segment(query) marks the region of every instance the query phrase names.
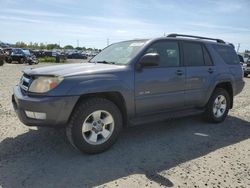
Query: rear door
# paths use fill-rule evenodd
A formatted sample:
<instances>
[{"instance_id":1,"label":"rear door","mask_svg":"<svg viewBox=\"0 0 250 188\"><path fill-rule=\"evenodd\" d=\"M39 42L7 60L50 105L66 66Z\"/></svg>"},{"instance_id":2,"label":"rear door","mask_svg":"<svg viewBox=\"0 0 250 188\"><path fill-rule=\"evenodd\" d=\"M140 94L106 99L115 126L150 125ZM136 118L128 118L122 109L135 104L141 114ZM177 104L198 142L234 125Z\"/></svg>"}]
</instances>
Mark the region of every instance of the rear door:
<instances>
[{"instance_id":1,"label":"rear door","mask_svg":"<svg viewBox=\"0 0 250 188\"><path fill-rule=\"evenodd\" d=\"M159 66L155 67L145 67L139 72L135 72L135 92L136 114L143 114L154 113L171 109L176 109L184 107L184 101L185 79L185 68L181 64L180 52L179 43L176 41L171 41L167 40L165 41L159 41L153 44L147 49L145 53L158 53L160 57L160 62Z\"/></svg>"},{"instance_id":2,"label":"rear door","mask_svg":"<svg viewBox=\"0 0 250 188\"><path fill-rule=\"evenodd\" d=\"M199 106L204 104L204 101L206 97L206 93L208 90L210 83L211 80L215 73L215 71L211 57L209 53L204 44L197 42L190 42L184 41L182 44L183 49L184 63L186 67L186 85L185 104L188 106Z\"/></svg>"}]
</instances>

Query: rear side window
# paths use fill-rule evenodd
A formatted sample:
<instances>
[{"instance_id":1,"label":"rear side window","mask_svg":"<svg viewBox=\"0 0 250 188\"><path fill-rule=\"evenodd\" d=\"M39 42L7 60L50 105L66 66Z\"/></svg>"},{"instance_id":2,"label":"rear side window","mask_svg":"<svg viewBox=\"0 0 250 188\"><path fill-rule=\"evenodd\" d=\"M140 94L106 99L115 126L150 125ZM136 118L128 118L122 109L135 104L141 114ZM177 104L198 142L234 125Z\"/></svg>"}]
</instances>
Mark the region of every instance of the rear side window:
<instances>
[{"instance_id":1,"label":"rear side window","mask_svg":"<svg viewBox=\"0 0 250 188\"><path fill-rule=\"evenodd\" d=\"M231 64L239 64L239 59L234 49L233 48L233 47L225 45L213 45L214 48L225 62L225 63L233 65Z\"/></svg>"},{"instance_id":2,"label":"rear side window","mask_svg":"<svg viewBox=\"0 0 250 188\"><path fill-rule=\"evenodd\" d=\"M204 56L205 65L210 66L214 65L213 64L211 57L208 52L206 48L203 46L203 50Z\"/></svg>"},{"instance_id":3,"label":"rear side window","mask_svg":"<svg viewBox=\"0 0 250 188\"><path fill-rule=\"evenodd\" d=\"M184 59L185 65L190 66L204 66L203 52L202 47L199 43L194 43L184 42L183 45L184 55Z\"/></svg>"}]
</instances>

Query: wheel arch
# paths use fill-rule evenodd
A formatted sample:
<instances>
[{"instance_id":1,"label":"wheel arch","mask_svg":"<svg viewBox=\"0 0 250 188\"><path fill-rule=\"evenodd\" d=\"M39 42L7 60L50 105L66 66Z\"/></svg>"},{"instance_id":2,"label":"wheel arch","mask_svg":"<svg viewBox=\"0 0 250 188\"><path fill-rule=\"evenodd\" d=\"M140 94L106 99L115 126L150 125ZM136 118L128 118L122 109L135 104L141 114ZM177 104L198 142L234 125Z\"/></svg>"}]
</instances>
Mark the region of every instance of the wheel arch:
<instances>
[{"instance_id":1,"label":"wheel arch","mask_svg":"<svg viewBox=\"0 0 250 188\"><path fill-rule=\"evenodd\" d=\"M231 82L227 81L223 82L221 82L216 85L212 93L218 88L221 88L227 91L230 97L230 104L229 108L232 109L233 107L233 98L234 96L233 91L233 87Z\"/></svg>"},{"instance_id":2,"label":"wheel arch","mask_svg":"<svg viewBox=\"0 0 250 188\"><path fill-rule=\"evenodd\" d=\"M75 105L73 109L71 114L72 114L77 106L78 105L84 100L86 100L90 98L103 98L108 100L114 103L118 108L121 112L123 121L123 126L127 126L128 118L126 104L125 100L123 96L120 92L115 91L111 91L109 92L104 92L90 93L81 95Z\"/></svg>"}]
</instances>

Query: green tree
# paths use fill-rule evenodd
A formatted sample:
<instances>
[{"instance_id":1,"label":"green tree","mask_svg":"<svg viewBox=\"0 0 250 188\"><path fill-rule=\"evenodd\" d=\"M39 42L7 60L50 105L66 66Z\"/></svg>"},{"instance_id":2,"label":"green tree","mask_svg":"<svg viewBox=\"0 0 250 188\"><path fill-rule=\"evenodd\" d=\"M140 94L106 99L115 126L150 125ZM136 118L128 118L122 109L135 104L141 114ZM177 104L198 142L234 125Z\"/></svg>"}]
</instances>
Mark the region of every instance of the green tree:
<instances>
[{"instance_id":1,"label":"green tree","mask_svg":"<svg viewBox=\"0 0 250 188\"><path fill-rule=\"evenodd\" d=\"M64 46L64 49L73 49L75 48L71 45L68 45Z\"/></svg>"},{"instance_id":2,"label":"green tree","mask_svg":"<svg viewBox=\"0 0 250 188\"><path fill-rule=\"evenodd\" d=\"M81 47L77 47L74 49L78 50L82 50L82 48Z\"/></svg>"},{"instance_id":3,"label":"green tree","mask_svg":"<svg viewBox=\"0 0 250 188\"><path fill-rule=\"evenodd\" d=\"M57 44L48 44L47 47L48 50L56 49L60 49L60 46Z\"/></svg>"},{"instance_id":4,"label":"green tree","mask_svg":"<svg viewBox=\"0 0 250 188\"><path fill-rule=\"evenodd\" d=\"M27 48L27 44L23 43L25 42L19 41L21 42L16 42L15 47L18 48Z\"/></svg>"},{"instance_id":5,"label":"green tree","mask_svg":"<svg viewBox=\"0 0 250 188\"><path fill-rule=\"evenodd\" d=\"M44 43L40 43L39 45L39 49L41 49L42 50L47 48L47 47Z\"/></svg>"}]
</instances>

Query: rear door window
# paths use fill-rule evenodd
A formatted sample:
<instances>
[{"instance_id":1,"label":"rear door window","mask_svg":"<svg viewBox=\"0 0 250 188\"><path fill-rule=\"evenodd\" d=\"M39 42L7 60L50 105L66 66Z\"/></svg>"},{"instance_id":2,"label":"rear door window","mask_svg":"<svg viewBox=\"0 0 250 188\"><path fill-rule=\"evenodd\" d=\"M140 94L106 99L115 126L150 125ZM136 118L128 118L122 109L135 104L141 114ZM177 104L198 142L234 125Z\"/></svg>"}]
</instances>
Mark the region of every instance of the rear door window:
<instances>
[{"instance_id":1,"label":"rear door window","mask_svg":"<svg viewBox=\"0 0 250 188\"><path fill-rule=\"evenodd\" d=\"M203 50L204 56L205 65L210 66L214 65L213 64L211 57L207 49L203 46Z\"/></svg>"},{"instance_id":2,"label":"rear door window","mask_svg":"<svg viewBox=\"0 0 250 188\"><path fill-rule=\"evenodd\" d=\"M203 54L202 46L198 43L189 42L185 42L183 43L184 57L184 61L186 66L203 66L205 65L204 61Z\"/></svg>"}]
</instances>

